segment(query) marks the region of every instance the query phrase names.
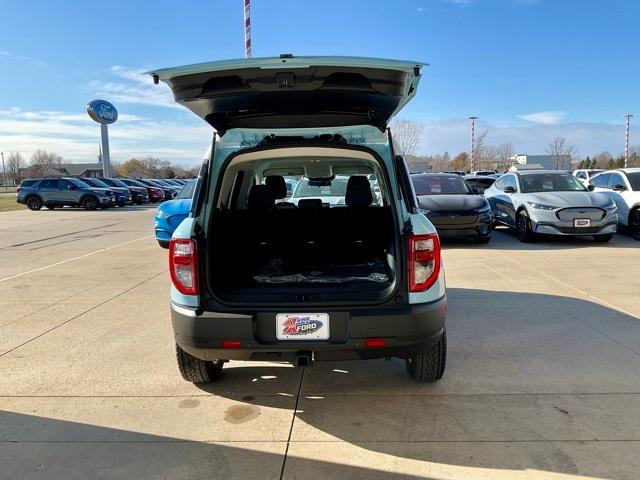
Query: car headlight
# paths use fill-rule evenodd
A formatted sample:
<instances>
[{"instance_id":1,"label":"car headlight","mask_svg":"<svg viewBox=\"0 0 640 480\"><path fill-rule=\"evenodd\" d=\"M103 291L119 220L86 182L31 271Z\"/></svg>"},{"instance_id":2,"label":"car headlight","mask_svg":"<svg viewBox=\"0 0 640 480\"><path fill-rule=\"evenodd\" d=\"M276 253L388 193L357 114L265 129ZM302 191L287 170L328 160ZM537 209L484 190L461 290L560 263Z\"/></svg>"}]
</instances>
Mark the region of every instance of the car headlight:
<instances>
[{"instance_id":1,"label":"car headlight","mask_svg":"<svg viewBox=\"0 0 640 480\"><path fill-rule=\"evenodd\" d=\"M543 210L547 210L552 211L550 210L555 210L560 207L534 202L527 202L532 208L537 209Z\"/></svg>"},{"instance_id":2,"label":"car headlight","mask_svg":"<svg viewBox=\"0 0 640 480\"><path fill-rule=\"evenodd\" d=\"M481 214L489 213L490 211L490 207L488 204L484 206L477 209L476 208L476 213Z\"/></svg>"},{"instance_id":3,"label":"car headlight","mask_svg":"<svg viewBox=\"0 0 640 480\"><path fill-rule=\"evenodd\" d=\"M158 209L156 212L156 217L161 218L166 218L168 215L163 211Z\"/></svg>"},{"instance_id":4,"label":"car headlight","mask_svg":"<svg viewBox=\"0 0 640 480\"><path fill-rule=\"evenodd\" d=\"M612 212L617 210L617 207L616 203L612 201L610 204L604 206L604 208L608 211Z\"/></svg>"}]
</instances>

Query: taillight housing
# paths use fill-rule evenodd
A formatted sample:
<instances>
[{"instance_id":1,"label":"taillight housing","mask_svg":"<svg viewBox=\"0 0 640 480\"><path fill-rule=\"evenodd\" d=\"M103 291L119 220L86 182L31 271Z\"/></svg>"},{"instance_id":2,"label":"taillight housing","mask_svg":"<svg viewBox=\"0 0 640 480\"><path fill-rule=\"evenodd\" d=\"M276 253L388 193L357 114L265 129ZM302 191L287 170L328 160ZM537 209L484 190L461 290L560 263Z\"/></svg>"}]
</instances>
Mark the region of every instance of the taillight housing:
<instances>
[{"instance_id":1,"label":"taillight housing","mask_svg":"<svg viewBox=\"0 0 640 480\"><path fill-rule=\"evenodd\" d=\"M198 282L197 255L196 245L195 241L188 239L171 239L169 251L170 271L171 277L173 284L178 291L187 295L197 295L199 292Z\"/></svg>"},{"instance_id":2,"label":"taillight housing","mask_svg":"<svg viewBox=\"0 0 640 480\"><path fill-rule=\"evenodd\" d=\"M426 234L422 235L410 235L408 241L408 250L409 292L421 292L427 290L434 284L438 277L440 271L441 257L441 252L439 238L437 234Z\"/></svg>"}]
</instances>

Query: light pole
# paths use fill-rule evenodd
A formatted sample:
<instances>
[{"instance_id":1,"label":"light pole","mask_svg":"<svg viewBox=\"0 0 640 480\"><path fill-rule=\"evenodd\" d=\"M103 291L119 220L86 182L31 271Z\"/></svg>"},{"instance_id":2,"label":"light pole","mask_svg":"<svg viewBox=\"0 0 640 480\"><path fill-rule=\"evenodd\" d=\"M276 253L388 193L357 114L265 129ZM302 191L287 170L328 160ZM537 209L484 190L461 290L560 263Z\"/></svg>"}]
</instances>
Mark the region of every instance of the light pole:
<instances>
[{"instance_id":1,"label":"light pole","mask_svg":"<svg viewBox=\"0 0 640 480\"><path fill-rule=\"evenodd\" d=\"M251 58L252 54L251 53L251 33L250 10L250 0L244 0L244 27L245 49L245 58Z\"/></svg>"},{"instance_id":2,"label":"light pole","mask_svg":"<svg viewBox=\"0 0 640 480\"><path fill-rule=\"evenodd\" d=\"M475 171L475 154L476 156L475 147L475 121L479 118L476 116L469 117L471 128L471 172Z\"/></svg>"},{"instance_id":3,"label":"light pole","mask_svg":"<svg viewBox=\"0 0 640 480\"><path fill-rule=\"evenodd\" d=\"M623 116L626 120L625 135L625 149L624 166L626 169L628 165L629 151L629 144L630 122L630 118L634 116L631 114L627 114Z\"/></svg>"}]
</instances>

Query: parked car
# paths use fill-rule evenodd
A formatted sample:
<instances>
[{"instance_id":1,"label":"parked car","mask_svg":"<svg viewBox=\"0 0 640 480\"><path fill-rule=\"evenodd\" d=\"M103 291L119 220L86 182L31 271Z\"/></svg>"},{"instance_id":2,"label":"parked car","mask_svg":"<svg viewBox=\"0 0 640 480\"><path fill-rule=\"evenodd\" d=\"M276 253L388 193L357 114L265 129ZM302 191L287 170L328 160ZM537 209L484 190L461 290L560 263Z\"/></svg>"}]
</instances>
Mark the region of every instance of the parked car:
<instances>
[{"instance_id":1,"label":"parked car","mask_svg":"<svg viewBox=\"0 0 640 480\"><path fill-rule=\"evenodd\" d=\"M120 180L128 186L141 187L146 189L150 200L153 203L162 202L165 198L165 191L161 188L156 186L148 185L140 181L133 179L124 178L120 178Z\"/></svg>"},{"instance_id":2,"label":"parked car","mask_svg":"<svg viewBox=\"0 0 640 480\"><path fill-rule=\"evenodd\" d=\"M163 192L163 197L162 201L170 200L175 197L176 193L176 189L163 184L153 179L137 179L136 181L144 184L150 187L153 187L159 189Z\"/></svg>"},{"instance_id":3,"label":"parked car","mask_svg":"<svg viewBox=\"0 0 640 480\"><path fill-rule=\"evenodd\" d=\"M111 187L116 187L127 188L131 194L132 198L132 202L139 205L145 203L149 203L149 195L146 187L135 186L133 185L128 185L121 180L116 178L105 178L101 177L98 179Z\"/></svg>"},{"instance_id":4,"label":"parked car","mask_svg":"<svg viewBox=\"0 0 640 480\"><path fill-rule=\"evenodd\" d=\"M129 189L124 187L117 187L111 186L100 180L96 178L79 178L79 180L93 187L104 188L112 191L115 195L116 205L122 207L132 204L132 195Z\"/></svg>"},{"instance_id":5,"label":"parked car","mask_svg":"<svg viewBox=\"0 0 640 480\"><path fill-rule=\"evenodd\" d=\"M108 189L92 187L75 178L70 177L54 178L46 178L23 180L17 190L17 203L25 204L30 210L39 210L44 206L49 209L66 206L81 207L87 210L94 210L99 207L104 209L115 205L115 194Z\"/></svg>"},{"instance_id":6,"label":"parked car","mask_svg":"<svg viewBox=\"0 0 640 480\"><path fill-rule=\"evenodd\" d=\"M518 238L523 242L530 242L535 240L537 234L568 236L593 236L595 241L608 242L616 232L618 218L616 205L606 194L589 192L571 173L552 170L536 170L509 173L501 177L484 193L491 206L495 221L517 230Z\"/></svg>"},{"instance_id":7,"label":"parked car","mask_svg":"<svg viewBox=\"0 0 640 480\"><path fill-rule=\"evenodd\" d=\"M321 203L327 205L345 205L345 198L348 181L350 177L346 175L338 175L331 179L320 179L304 177L299 180L292 194L287 200L298 206L300 200L320 200Z\"/></svg>"},{"instance_id":8,"label":"parked car","mask_svg":"<svg viewBox=\"0 0 640 480\"><path fill-rule=\"evenodd\" d=\"M618 220L620 224L627 228L629 232L636 240L640 240L640 168L624 168L598 174L589 180L589 189L606 195L616 203L618 210Z\"/></svg>"},{"instance_id":9,"label":"parked car","mask_svg":"<svg viewBox=\"0 0 640 480\"><path fill-rule=\"evenodd\" d=\"M604 171L603 169L578 169L573 172L574 176L580 180L583 185L587 186L589 182L590 178Z\"/></svg>"},{"instance_id":10,"label":"parked car","mask_svg":"<svg viewBox=\"0 0 640 480\"><path fill-rule=\"evenodd\" d=\"M155 216L155 237L161 247L168 249L173 232L184 219L188 216L195 187L195 181L191 181L184 186L175 199L163 202L158 206Z\"/></svg>"},{"instance_id":11,"label":"parked car","mask_svg":"<svg viewBox=\"0 0 640 480\"><path fill-rule=\"evenodd\" d=\"M472 177L478 176L487 177L485 176L495 175L497 172L493 170L480 170L478 171L473 171L467 176L474 176Z\"/></svg>"},{"instance_id":12,"label":"parked car","mask_svg":"<svg viewBox=\"0 0 640 480\"><path fill-rule=\"evenodd\" d=\"M208 122L216 131L215 145L207 155L194 196L193 213L175 229L170 245L171 309L179 369L186 380L198 383L216 379L227 359L289 361L299 366L310 366L313 361L404 357L408 373L416 382L435 381L443 376L446 354L445 322L446 297L438 234L427 218L418 211L407 165L401 157L394 157L387 127L392 116L415 95L422 65L414 62L342 57L285 57L207 63L152 72L155 79L168 83L178 101ZM276 204L274 193L291 173L331 186L340 177L348 177L344 190L344 205L327 205L319 198L300 199L297 206ZM375 206L368 176L375 174L384 203Z\"/></svg>"},{"instance_id":13,"label":"parked car","mask_svg":"<svg viewBox=\"0 0 640 480\"><path fill-rule=\"evenodd\" d=\"M479 194L483 194L486 189L487 189L495 182L496 178L492 176L478 176L468 175L463 177L467 183L472 189L476 189Z\"/></svg>"},{"instance_id":14,"label":"parked car","mask_svg":"<svg viewBox=\"0 0 640 480\"><path fill-rule=\"evenodd\" d=\"M462 177L454 174L428 173L410 175L417 196L418 206L422 213L426 215L438 231L439 236L443 239L447 238L470 239L480 243L488 243L491 238L492 217L490 208L486 199L471 188Z\"/></svg>"}]
</instances>

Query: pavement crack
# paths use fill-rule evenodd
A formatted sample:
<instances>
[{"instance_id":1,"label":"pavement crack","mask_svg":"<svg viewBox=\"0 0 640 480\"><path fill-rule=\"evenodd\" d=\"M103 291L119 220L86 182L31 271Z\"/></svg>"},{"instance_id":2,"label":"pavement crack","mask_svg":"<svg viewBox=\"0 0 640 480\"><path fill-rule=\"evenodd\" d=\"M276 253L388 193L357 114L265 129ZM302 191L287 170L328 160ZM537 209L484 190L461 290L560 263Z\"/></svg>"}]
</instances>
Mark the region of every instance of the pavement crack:
<instances>
[{"instance_id":1,"label":"pavement crack","mask_svg":"<svg viewBox=\"0 0 640 480\"><path fill-rule=\"evenodd\" d=\"M291 424L287 440L281 468L280 476L280 480L282 480L284 475L288 453L290 442L291 444L291 439L295 421L297 414L298 407L302 385L303 385L304 375L306 368L302 369L302 373L300 377L300 380L296 396L296 400Z\"/></svg>"}]
</instances>

